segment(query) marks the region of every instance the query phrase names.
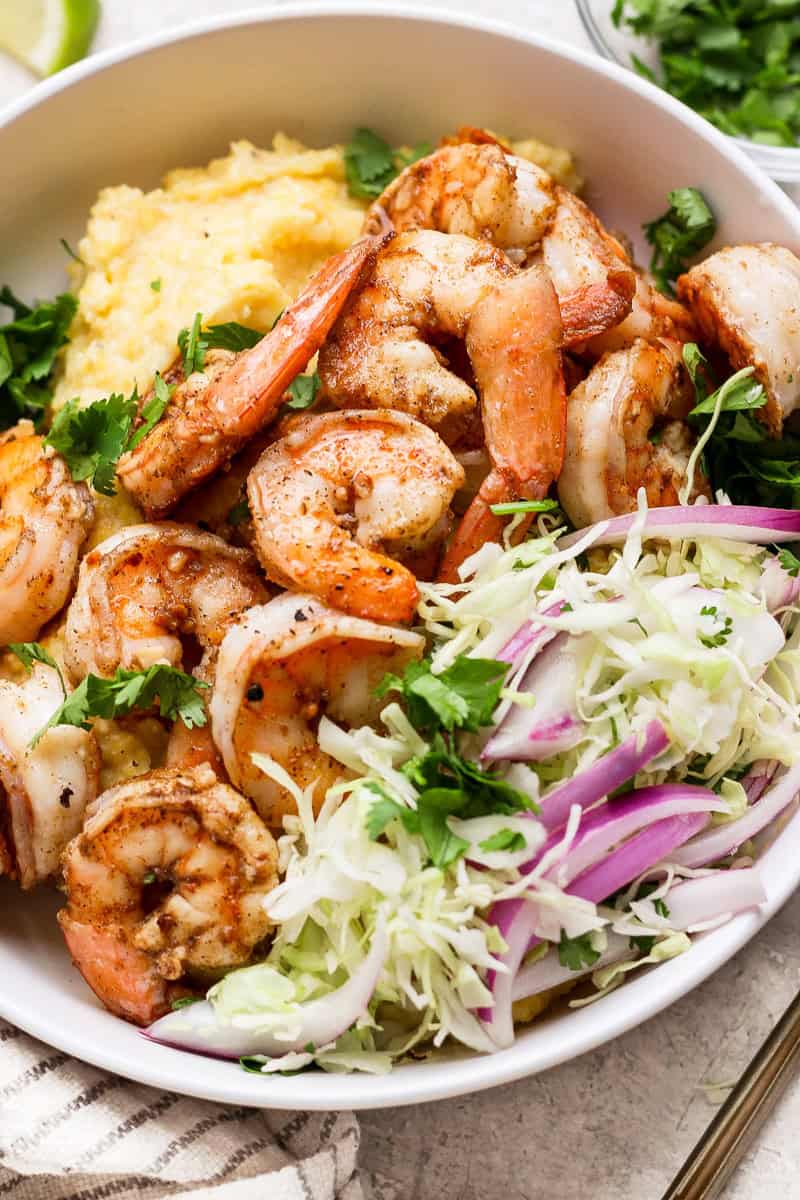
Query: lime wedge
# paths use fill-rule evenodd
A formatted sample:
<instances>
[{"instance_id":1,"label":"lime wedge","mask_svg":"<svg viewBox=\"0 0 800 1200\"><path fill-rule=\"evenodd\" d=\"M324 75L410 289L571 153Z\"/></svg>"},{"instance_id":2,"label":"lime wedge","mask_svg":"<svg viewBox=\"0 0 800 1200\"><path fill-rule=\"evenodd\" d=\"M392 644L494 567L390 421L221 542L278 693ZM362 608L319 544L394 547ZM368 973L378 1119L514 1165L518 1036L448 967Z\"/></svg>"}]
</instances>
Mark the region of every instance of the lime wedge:
<instances>
[{"instance_id":1,"label":"lime wedge","mask_svg":"<svg viewBox=\"0 0 800 1200\"><path fill-rule=\"evenodd\" d=\"M0 4L0 48L8 51L32 71L41 76L50 75L81 58L87 53L98 22L100 7L99 0L11 0Z\"/></svg>"}]
</instances>

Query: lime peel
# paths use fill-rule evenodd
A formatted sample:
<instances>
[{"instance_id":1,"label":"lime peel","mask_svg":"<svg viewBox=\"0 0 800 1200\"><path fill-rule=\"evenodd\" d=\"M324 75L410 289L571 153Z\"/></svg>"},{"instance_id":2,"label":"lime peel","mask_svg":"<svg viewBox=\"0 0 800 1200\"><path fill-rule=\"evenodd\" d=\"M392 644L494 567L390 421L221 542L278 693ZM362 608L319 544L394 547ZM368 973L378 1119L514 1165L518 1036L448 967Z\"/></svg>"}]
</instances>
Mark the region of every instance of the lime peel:
<instances>
[{"instance_id":1,"label":"lime peel","mask_svg":"<svg viewBox=\"0 0 800 1200\"><path fill-rule=\"evenodd\" d=\"M84 57L89 50L100 16L100 0L29 0L24 4L12 4L0 6L0 48L5 49L32 71L42 77L52 74Z\"/></svg>"}]
</instances>

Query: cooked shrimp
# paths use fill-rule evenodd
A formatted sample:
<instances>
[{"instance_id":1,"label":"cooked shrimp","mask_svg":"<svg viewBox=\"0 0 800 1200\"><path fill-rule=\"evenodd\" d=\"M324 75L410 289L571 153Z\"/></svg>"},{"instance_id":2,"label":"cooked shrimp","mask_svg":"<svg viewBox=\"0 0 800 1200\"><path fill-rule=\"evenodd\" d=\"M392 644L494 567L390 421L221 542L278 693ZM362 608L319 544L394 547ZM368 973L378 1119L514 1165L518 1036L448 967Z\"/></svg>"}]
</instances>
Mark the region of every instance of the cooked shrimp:
<instances>
[{"instance_id":1,"label":"cooked shrimp","mask_svg":"<svg viewBox=\"0 0 800 1200\"><path fill-rule=\"evenodd\" d=\"M776 436L780 434L784 419L800 406L800 261L789 249L770 243L729 247L715 253L681 277L677 285L678 295L689 305L707 341L722 348L729 356L735 369L752 366L767 395L767 404L756 413Z\"/></svg>"},{"instance_id":2,"label":"cooked shrimp","mask_svg":"<svg viewBox=\"0 0 800 1200\"><path fill-rule=\"evenodd\" d=\"M481 393L485 437L492 467L467 511L451 543L440 572L440 579L455 580L458 566L485 542L499 539L504 519L493 514L490 507L500 501L543 498L561 471L565 441L566 401L561 350L562 326L558 300L545 270L535 265L487 294L474 311L467 335L467 347Z\"/></svg>"},{"instance_id":3,"label":"cooked shrimp","mask_svg":"<svg viewBox=\"0 0 800 1200\"><path fill-rule=\"evenodd\" d=\"M33 737L45 726L64 698L56 670L35 663L31 675L18 683L0 680L0 857L4 873L14 875L25 890L57 873L62 849L80 829L86 807L98 794L99 758L94 733L71 726L54 726L32 746Z\"/></svg>"},{"instance_id":4,"label":"cooked shrimp","mask_svg":"<svg viewBox=\"0 0 800 1200\"><path fill-rule=\"evenodd\" d=\"M192 769L156 771L106 791L96 803L83 830L64 851L63 864L67 906L58 916L72 958L91 988L114 1014L145 1025L170 1009L171 1000L180 992L175 983L185 977L206 984L221 972L246 962L271 929L263 901L277 882L275 841L249 803L228 785L221 784L207 765Z\"/></svg>"},{"instance_id":5,"label":"cooked shrimp","mask_svg":"<svg viewBox=\"0 0 800 1200\"><path fill-rule=\"evenodd\" d=\"M439 429L469 414L478 403L474 389L448 368L447 361L432 343L447 338L465 339L475 305L499 283L518 273L504 254L489 244L461 235L424 230L399 235L378 255L373 272L363 287L354 294L319 353L318 371L326 397L341 407L384 407L404 411Z\"/></svg>"},{"instance_id":6,"label":"cooked shrimp","mask_svg":"<svg viewBox=\"0 0 800 1200\"><path fill-rule=\"evenodd\" d=\"M65 604L73 586L79 551L93 520L93 506L87 485L74 483L62 457L44 445L30 421L22 421L0 436L0 646L12 641L29 641L35 639L41 629Z\"/></svg>"},{"instance_id":7,"label":"cooked shrimp","mask_svg":"<svg viewBox=\"0 0 800 1200\"><path fill-rule=\"evenodd\" d=\"M209 706L213 736L232 782L252 799L267 825L280 826L283 815L296 810L292 794L254 767L252 752L267 754L282 765L301 789L313 784L314 807L320 806L330 785L342 776L342 766L321 750L314 731L323 713L348 726L362 725L375 718L383 703L374 697L375 687L387 672L399 672L410 659L422 656L425 640L416 633L355 618L329 609L308 594L285 594L247 612L227 633L219 653L214 687Z\"/></svg>"},{"instance_id":8,"label":"cooked shrimp","mask_svg":"<svg viewBox=\"0 0 800 1200\"><path fill-rule=\"evenodd\" d=\"M230 460L243 444L274 418L287 386L317 351L366 265L370 262L382 239L369 237L328 260L272 330L253 348L231 357L222 352L208 358L208 373L192 376L175 391L162 419L136 449L121 457L117 474L149 518L164 515L181 497Z\"/></svg>"},{"instance_id":9,"label":"cooked shrimp","mask_svg":"<svg viewBox=\"0 0 800 1200\"><path fill-rule=\"evenodd\" d=\"M266 450L247 480L258 554L268 576L279 584L309 591L335 608L365 618L393 622L410 621L417 602L417 586L413 574L392 557L425 541L430 530L440 522L464 476L463 470L436 433L404 413L387 411L348 412L310 416Z\"/></svg>"},{"instance_id":10,"label":"cooked shrimp","mask_svg":"<svg viewBox=\"0 0 800 1200\"><path fill-rule=\"evenodd\" d=\"M687 341L694 335L690 316L682 306L659 293L645 277L636 271L627 252L620 242L607 231L593 212L575 195L559 187L556 214L542 241L541 258L549 272L559 297L564 329L564 344L595 358L607 351L631 345L637 337L653 341L664 336Z\"/></svg>"},{"instance_id":11,"label":"cooked shrimp","mask_svg":"<svg viewBox=\"0 0 800 1200\"><path fill-rule=\"evenodd\" d=\"M554 182L547 173L528 160L512 155L495 143L445 145L405 168L371 207L365 221L365 231L379 234L386 216L398 232L419 229L430 229L485 239L519 259L539 242L556 207Z\"/></svg>"},{"instance_id":12,"label":"cooked shrimp","mask_svg":"<svg viewBox=\"0 0 800 1200\"><path fill-rule=\"evenodd\" d=\"M575 526L579 527L636 509L638 488L644 487L650 507L677 504L695 439L684 419L694 403L694 395L677 343L651 344L639 339L632 347L605 355L570 395L567 408L566 455L558 486L559 501ZM710 496L708 485L698 464L695 470L691 501L701 494Z\"/></svg>"},{"instance_id":13,"label":"cooked shrimp","mask_svg":"<svg viewBox=\"0 0 800 1200\"><path fill-rule=\"evenodd\" d=\"M204 649L219 645L229 624L244 610L267 597L254 557L246 550L232 547L217 537L194 528L167 523L130 526L111 536L91 551L81 563L77 589L66 618L65 661L71 676L78 681L90 672L111 676L117 667L142 670L160 661L179 667L183 656L182 636L194 636Z\"/></svg>"}]
</instances>

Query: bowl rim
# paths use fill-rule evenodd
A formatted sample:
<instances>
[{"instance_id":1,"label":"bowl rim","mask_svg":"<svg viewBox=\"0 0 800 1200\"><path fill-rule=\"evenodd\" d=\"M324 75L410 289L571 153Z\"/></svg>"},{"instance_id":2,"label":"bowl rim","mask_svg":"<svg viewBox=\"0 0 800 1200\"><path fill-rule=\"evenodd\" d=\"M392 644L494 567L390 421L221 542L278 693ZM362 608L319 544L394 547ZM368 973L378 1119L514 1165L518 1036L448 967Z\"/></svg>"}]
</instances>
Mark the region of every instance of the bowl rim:
<instances>
[{"instance_id":1,"label":"bowl rim","mask_svg":"<svg viewBox=\"0 0 800 1200\"><path fill-rule=\"evenodd\" d=\"M789 171L791 177L786 177L785 182L793 182L800 165L800 143L795 147L770 145L739 136L722 134L737 146L758 157L758 165L766 170ZM575 0L575 7L581 20L584 30L598 54L609 62L618 65L636 76L636 72L615 53L599 25L589 0ZM776 179L784 179L782 175L777 175Z\"/></svg>"},{"instance_id":2,"label":"bowl rim","mask_svg":"<svg viewBox=\"0 0 800 1200\"><path fill-rule=\"evenodd\" d=\"M572 1012L564 1027L541 1048L532 1029L528 1046L525 1034L512 1048L495 1053L412 1063L384 1076L303 1074L290 1078L249 1076L231 1064L200 1060L207 1070L191 1072L185 1052L139 1042L138 1053L112 1039L92 1040L87 1033L67 1027L54 1005L32 1012L23 995L0 992L0 1015L33 1036L97 1066L149 1085L221 1102L279 1109L368 1109L424 1102L456 1096L513 1081L579 1056L639 1025L700 984L754 935L790 896L800 879L800 866L778 868L775 845L763 857L769 898L758 912L746 912L705 935L689 952L629 981L612 999L601 999L605 1020L595 1020L596 1005ZM245 26L333 17L407 21L453 27L504 38L570 61L596 75L608 77L672 114L678 124L696 131L764 192L800 238L800 212L778 186L731 140L669 94L621 66L594 53L492 18L471 16L416 3L362 3L352 0L300 0L270 11L248 9L193 21L95 54L42 83L0 111L0 131L61 92L94 75L163 47ZM800 837L799 812L781 833L783 844L791 829Z\"/></svg>"}]
</instances>

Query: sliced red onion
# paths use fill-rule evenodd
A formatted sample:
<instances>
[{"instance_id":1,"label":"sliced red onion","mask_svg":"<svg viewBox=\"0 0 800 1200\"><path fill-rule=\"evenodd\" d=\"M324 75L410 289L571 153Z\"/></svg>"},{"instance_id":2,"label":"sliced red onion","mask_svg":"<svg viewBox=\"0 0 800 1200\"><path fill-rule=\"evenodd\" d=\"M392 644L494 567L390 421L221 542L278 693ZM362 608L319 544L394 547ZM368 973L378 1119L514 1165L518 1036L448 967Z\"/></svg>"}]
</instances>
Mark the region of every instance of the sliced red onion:
<instances>
[{"instance_id":1,"label":"sliced red onion","mask_svg":"<svg viewBox=\"0 0 800 1200\"><path fill-rule=\"evenodd\" d=\"M756 506L707 504L699 505L652 508L647 511L644 527L645 534L670 539L705 537L716 537L759 544L766 544L793 541L800 538L800 511ZM641 520L641 513L632 513L599 523L596 527L598 533L593 545L619 544L624 541L633 524ZM558 549L566 549L579 540L586 537L588 530L584 529L559 539Z\"/></svg>"},{"instance_id":2,"label":"sliced red onion","mask_svg":"<svg viewBox=\"0 0 800 1200\"><path fill-rule=\"evenodd\" d=\"M552 792L541 801L541 809L538 819L550 830L566 823L571 807L576 804L585 809L626 783L670 744L662 722L652 719L642 733L633 734L586 769Z\"/></svg>"},{"instance_id":3,"label":"sliced red onion","mask_svg":"<svg viewBox=\"0 0 800 1200\"><path fill-rule=\"evenodd\" d=\"M539 761L572 747L582 739L585 726L578 716L575 704L578 676L577 643L582 640L561 632L539 652L517 686L518 692L531 694L535 700L531 708L514 702L481 752L482 760Z\"/></svg>"},{"instance_id":4,"label":"sliced red onion","mask_svg":"<svg viewBox=\"0 0 800 1200\"><path fill-rule=\"evenodd\" d=\"M576 877L602 859L610 849L643 827L668 817L697 812L707 814L716 811L726 811L726 805L710 789L684 784L662 784L633 791L593 810L583 816L576 835L564 857L546 873L546 877L564 888ZM531 869L564 838L564 829L553 830L530 865Z\"/></svg>"},{"instance_id":5,"label":"sliced red onion","mask_svg":"<svg viewBox=\"0 0 800 1200\"><path fill-rule=\"evenodd\" d=\"M747 774L740 780L747 795L750 804L754 804L761 796L775 775L779 765L776 760L761 760L752 764Z\"/></svg>"},{"instance_id":6,"label":"sliced red onion","mask_svg":"<svg viewBox=\"0 0 800 1200\"><path fill-rule=\"evenodd\" d=\"M765 903L766 894L759 871L755 868L725 871L719 870L709 875L674 884L664 899L669 912L668 923L670 928L683 931L724 914L733 914ZM634 910L647 925L649 910L655 911L650 899L634 902Z\"/></svg>"},{"instance_id":7,"label":"sliced red onion","mask_svg":"<svg viewBox=\"0 0 800 1200\"><path fill-rule=\"evenodd\" d=\"M586 872L565 889L567 894L597 903L631 882L700 830L708 820L708 813L692 813L659 820L619 847L600 864ZM481 1009L479 1015L493 1040L501 1047L513 1044L514 1034L512 1004L515 977L524 955L542 940L533 934L537 919L536 903L521 897L498 902L490 911L489 920L497 926L508 947L500 961L508 968L507 972L488 971L486 983L494 998L494 1006Z\"/></svg>"},{"instance_id":8,"label":"sliced red onion","mask_svg":"<svg viewBox=\"0 0 800 1200\"><path fill-rule=\"evenodd\" d=\"M498 660L509 663L513 666L519 665L523 657L532 651L539 652L558 635L558 630L542 624L533 617L526 621L499 651L496 656ZM560 601L542 611L542 615L550 617L558 617L564 606L564 601Z\"/></svg>"},{"instance_id":9,"label":"sliced red onion","mask_svg":"<svg viewBox=\"0 0 800 1200\"><path fill-rule=\"evenodd\" d=\"M762 830L786 808L800 791L800 762L786 771L778 779L742 817L710 829L675 854L672 859L675 863L692 868L704 866L728 856L740 846Z\"/></svg>"},{"instance_id":10,"label":"sliced red onion","mask_svg":"<svg viewBox=\"0 0 800 1200\"><path fill-rule=\"evenodd\" d=\"M771 556L766 562L763 569L761 582L768 611L773 612L794 603L800 595L800 574L793 576L783 567L777 557Z\"/></svg>"},{"instance_id":11,"label":"sliced red onion","mask_svg":"<svg viewBox=\"0 0 800 1200\"><path fill-rule=\"evenodd\" d=\"M142 1032L145 1037L162 1044L210 1056L236 1059L244 1055L261 1054L276 1056L292 1051L300 1051L310 1044L319 1047L333 1042L364 1014L377 985L388 950L388 937L384 919L378 919L369 952L347 982L334 991L320 998L297 1006L302 1019L298 1035L289 1039L277 1037L272 1028L254 1026L255 1016L246 1018L249 1026L222 1021L209 1001L197 1002L168 1014Z\"/></svg>"}]
</instances>

